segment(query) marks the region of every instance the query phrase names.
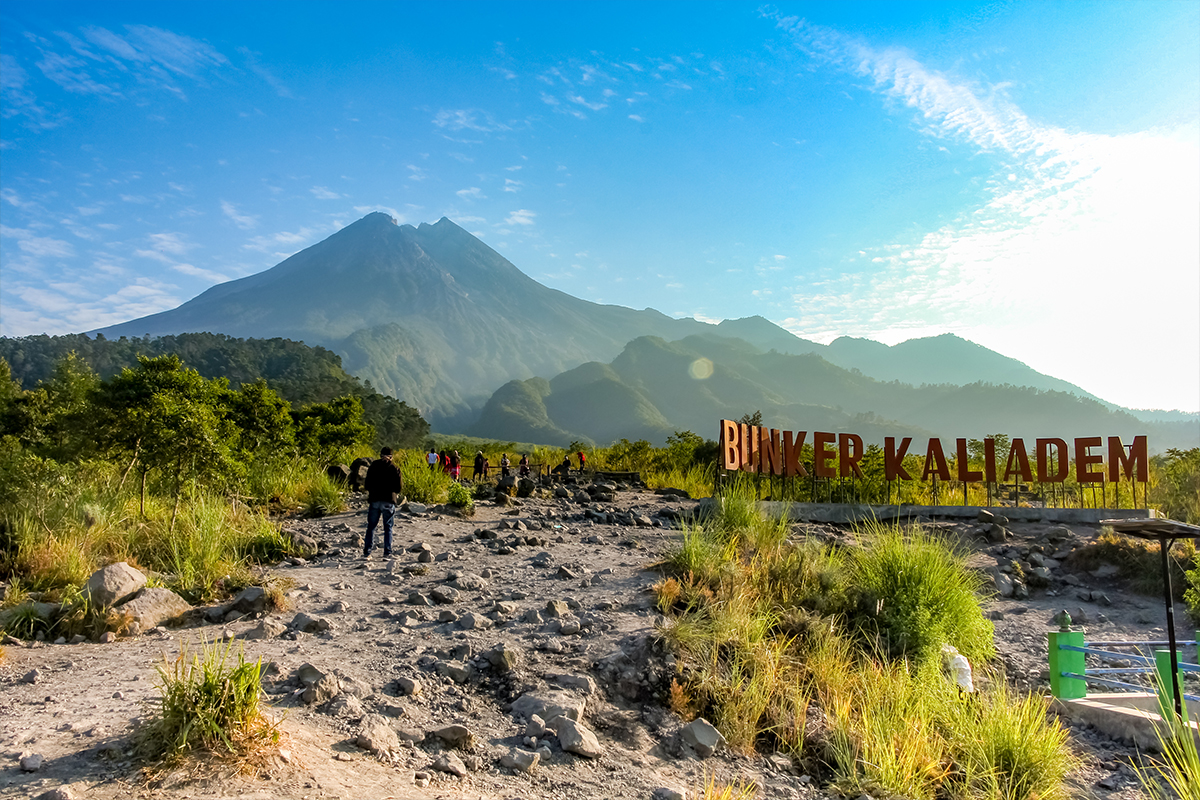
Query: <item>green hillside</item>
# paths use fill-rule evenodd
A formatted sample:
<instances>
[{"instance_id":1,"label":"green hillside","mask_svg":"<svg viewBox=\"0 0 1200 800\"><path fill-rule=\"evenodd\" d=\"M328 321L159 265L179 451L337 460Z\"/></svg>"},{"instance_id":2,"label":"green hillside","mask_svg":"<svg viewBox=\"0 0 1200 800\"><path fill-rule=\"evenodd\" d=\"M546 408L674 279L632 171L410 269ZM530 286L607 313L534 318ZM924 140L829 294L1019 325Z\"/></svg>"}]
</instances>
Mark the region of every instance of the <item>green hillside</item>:
<instances>
[{"instance_id":1,"label":"green hillside","mask_svg":"<svg viewBox=\"0 0 1200 800\"><path fill-rule=\"evenodd\" d=\"M857 432L870 442L882 442L884 435L980 438L993 432L1025 437L1123 436L1149 435L1153 450L1195 447L1196 424L1142 422L1125 411L1114 411L1098 401L1063 392L978 382L962 386L947 384L915 386L897 381L885 382L837 366L814 354L793 355L763 350L743 340L703 334L672 342L649 335L632 340L610 364L588 363L546 381L510 382L485 405L481 418L467 433L496 438L519 438L556 444L587 438L603 445L621 438L662 444L672 431L685 429L712 436L719 418L736 418L759 409L767 425L783 429Z\"/></svg>"}]
</instances>

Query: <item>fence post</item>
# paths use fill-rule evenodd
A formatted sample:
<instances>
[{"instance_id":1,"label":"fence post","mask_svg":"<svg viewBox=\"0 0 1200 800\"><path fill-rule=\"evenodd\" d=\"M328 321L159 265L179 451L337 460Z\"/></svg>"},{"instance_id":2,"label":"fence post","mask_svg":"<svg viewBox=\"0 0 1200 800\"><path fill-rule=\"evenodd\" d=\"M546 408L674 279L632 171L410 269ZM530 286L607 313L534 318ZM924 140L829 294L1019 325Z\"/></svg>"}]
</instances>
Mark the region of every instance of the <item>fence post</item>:
<instances>
[{"instance_id":1,"label":"fence post","mask_svg":"<svg viewBox=\"0 0 1200 800\"><path fill-rule=\"evenodd\" d=\"M1085 654L1081 652L1061 650L1060 646L1084 647L1086 634L1082 631L1067 631L1052 631L1048 633L1048 649L1051 690L1053 696L1058 699L1066 700L1086 697L1087 688L1085 679L1063 677L1062 673L1067 672L1083 675L1086 667Z\"/></svg>"},{"instance_id":2,"label":"fence post","mask_svg":"<svg viewBox=\"0 0 1200 800\"><path fill-rule=\"evenodd\" d=\"M1183 670L1179 670L1176 682L1170 679L1171 666L1170 650L1164 649L1155 649L1155 662L1158 684L1161 689L1158 696L1160 709L1160 716L1165 720L1175 715L1175 698L1178 687L1182 687L1184 675ZM1181 697L1180 701L1184 719L1188 718L1184 702Z\"/></svg>"}]
</instances>

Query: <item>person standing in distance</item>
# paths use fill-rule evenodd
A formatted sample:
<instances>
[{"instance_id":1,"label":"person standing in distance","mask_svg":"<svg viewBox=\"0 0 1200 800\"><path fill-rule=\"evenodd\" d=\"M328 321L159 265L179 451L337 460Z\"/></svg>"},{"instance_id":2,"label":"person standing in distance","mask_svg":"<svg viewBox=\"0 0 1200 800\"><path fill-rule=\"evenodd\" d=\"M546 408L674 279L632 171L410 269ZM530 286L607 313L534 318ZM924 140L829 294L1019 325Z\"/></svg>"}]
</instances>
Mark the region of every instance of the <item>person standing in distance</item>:
<instances>
[{"instance_id":1,"label":"person standing in distance","mask_svg":"<svg viewBox=\"0 0 1200 800\"><path fill-rule=\"evenodd\" d=\"M382 519L383 529L383 548L385 557L390 557L392 553L393 522L396 505L403 492L402 476L392 459L392 449L384 446L379 453L381 457L370 465L363 483L368 492L369 504L363 558L370 557L375 527Z\"/></svg>"},{"instance_id":2,"label":"person standing in distance","mask_svg":"<svg viewBox=\"0 0 1200 800\"><path fill-rule=\"evenodd\" d=\"M433 447L425 457L431 471L435 471L440 464L440 458Z\"/></svg>"}]
</instances>

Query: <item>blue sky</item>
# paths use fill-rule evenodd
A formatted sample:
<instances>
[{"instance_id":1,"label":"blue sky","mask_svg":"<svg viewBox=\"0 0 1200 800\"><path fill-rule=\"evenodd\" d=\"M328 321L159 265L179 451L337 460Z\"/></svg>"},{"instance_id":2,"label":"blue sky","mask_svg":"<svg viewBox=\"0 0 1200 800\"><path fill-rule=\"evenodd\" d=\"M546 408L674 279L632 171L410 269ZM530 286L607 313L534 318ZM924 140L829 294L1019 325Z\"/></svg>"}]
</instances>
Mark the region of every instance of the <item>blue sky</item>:
<instances>
[{"instance_id":1,"label":"blue sky","mask_svg":"<svg viewBox=\"0 0 1200 800\"><path fill-rule=\"evenodd\" d=\"M1200 4L1193 2L757 3L60 3L8 1L0 8L0 333L10 336L87 330L173 307L215 283L261 271L374 209L414 224L449 216L536 279L581 298L713 320L759 314L819 342L848 334L893 343L917 336L955 332L1126 406L1200 410Z\"/></svg>"}]
</instances>

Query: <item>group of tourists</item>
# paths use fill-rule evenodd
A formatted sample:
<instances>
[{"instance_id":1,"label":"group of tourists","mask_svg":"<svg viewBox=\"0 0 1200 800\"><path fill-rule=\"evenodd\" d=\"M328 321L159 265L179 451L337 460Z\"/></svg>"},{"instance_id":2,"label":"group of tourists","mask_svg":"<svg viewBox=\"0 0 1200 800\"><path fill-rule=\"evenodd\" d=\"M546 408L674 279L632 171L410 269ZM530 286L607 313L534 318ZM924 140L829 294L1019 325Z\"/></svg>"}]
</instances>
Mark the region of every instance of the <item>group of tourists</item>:
<instances>
[{"instance_id":1,"label":"group of tourists","mask_svg":"<svg viewBox=\"0 0 1200 800\"><path fill-rule=\"evenodd\" d=\"M400 470L393 461L393 450L387 446L380 449L380 458L372 462L365 477L364 486L368 494L367 528L364 541L363 558L369 557L372 553L375 528L381 523L383 531L383 553L386 558L392 555L393 522L397 503L403 494L403 480ZM456 480L460 480L461 458L458 450L439 452L433 447L424 457L431 471L441 470ZM490 468L489 461L480 449L475 456L473 480L487 479ZM518 473L523 478L530 474L531 466L528 454L522 454L518 464ZM501 478L510 476L511 462L507 453L503 453L499 463ZM566 475L572 466L569 453L554 472ZM580 473L586 466L586 455L581 450L577 454Z\"/></svg>"}]
</instances>

